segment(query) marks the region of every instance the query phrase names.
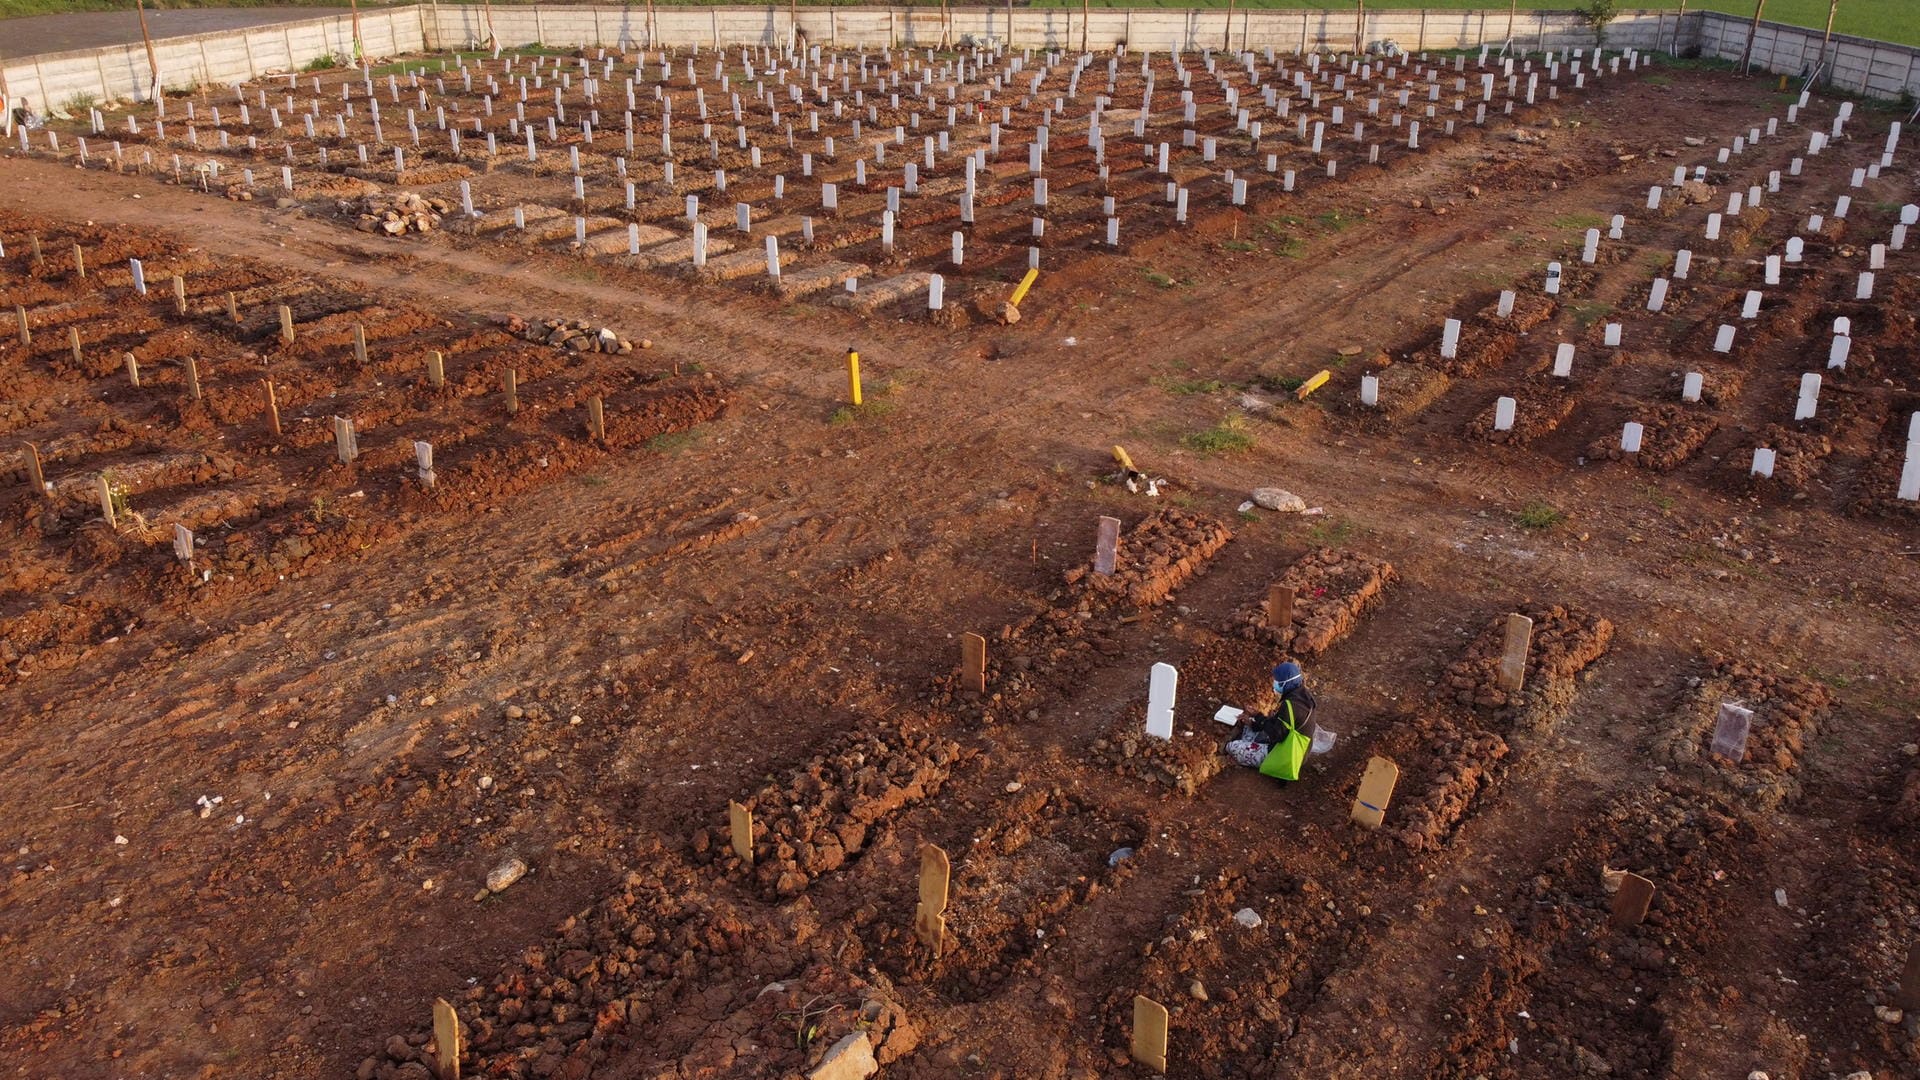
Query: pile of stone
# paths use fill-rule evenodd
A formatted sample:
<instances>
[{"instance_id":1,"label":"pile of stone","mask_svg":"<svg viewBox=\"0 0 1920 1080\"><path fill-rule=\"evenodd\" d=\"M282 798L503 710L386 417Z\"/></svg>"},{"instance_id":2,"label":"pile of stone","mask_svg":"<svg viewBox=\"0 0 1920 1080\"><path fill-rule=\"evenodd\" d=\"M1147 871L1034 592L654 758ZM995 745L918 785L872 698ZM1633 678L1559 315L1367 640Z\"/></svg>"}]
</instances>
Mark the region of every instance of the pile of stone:
<instances>
[{"instance_id":1,"label":"pile of stone","mask_svg":"<svg viewBox=\"0 0 1920 1080\"><path fill-rule=\"evenodd\" d=\"M527 341L549 345L578 353L595 352L623 355L632 354L637 344L623 338L610 328L596 328L584 320L529 320L510 315L504 322L508 333ZM637 346L643 349L651 347L651 342L643 339Z\"/></svg>"},{"instance_id":2,"label":"pile of stone","mask_svg":"<svg viewBox=\"0 0 1920 1080\"><path fill-rule=\"evenodd\" d=\"M368 194L356 202L350 201L342 204L343 213L357 214L357 228L361 231L397 236L411 232L426 233L439 226L443 216L453 208L446 199L426 198L408 192Z\"/></svg>"}]
</instances>

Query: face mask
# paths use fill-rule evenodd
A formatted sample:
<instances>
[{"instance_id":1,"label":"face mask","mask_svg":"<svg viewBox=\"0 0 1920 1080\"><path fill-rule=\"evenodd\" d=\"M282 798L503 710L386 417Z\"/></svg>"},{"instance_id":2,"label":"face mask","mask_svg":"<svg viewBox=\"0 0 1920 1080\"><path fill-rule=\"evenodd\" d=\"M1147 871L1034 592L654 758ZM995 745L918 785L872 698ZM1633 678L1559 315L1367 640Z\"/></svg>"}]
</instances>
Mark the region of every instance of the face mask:
<instances>
[{"instance_id":1,"label":"face mask","mask_svg":"<svg viewBox=\"0 0 1920 1080\"><path fill-rule=\"evenodd\" d=\"M1273 691L1277 694L1284 694L1283 688L1280 682L1275 681L1272 683Z\"/></svg>"}]
</instances>

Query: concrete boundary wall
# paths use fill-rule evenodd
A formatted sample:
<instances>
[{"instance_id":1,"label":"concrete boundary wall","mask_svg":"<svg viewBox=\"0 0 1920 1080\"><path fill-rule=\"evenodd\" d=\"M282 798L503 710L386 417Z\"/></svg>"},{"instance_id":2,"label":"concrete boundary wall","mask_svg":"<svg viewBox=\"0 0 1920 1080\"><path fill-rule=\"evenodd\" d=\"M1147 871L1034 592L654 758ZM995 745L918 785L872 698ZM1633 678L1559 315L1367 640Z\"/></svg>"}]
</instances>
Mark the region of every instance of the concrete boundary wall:
<instances>
[{"instance_id":1,"label":"concrete boundary wall","mask_svg":"<svg viewBox=\"0 0 1920 1080\"><path fill-rule=\"evenodd\" d=\"M714 46L785 46L797 30L811 44L840 48L937 47L969 39L1019 47L1107 50L1124 43L1132 50L1265 49L1285 51L1350 48L1393 41L1408 51L1502 45L1511 36L1515 48L1535 50L1593 47L1595 34L1572 12L1522 12L1510 20L1508 10L1403 10L1366 12L1363 26L1353 11L1097 9L1087 17L1070 8L954 8L945 27L939 8L808 7L795 14L785 7L657 7L650 16L644 7L495 7L490 17L481 6L452 4L424 10L431 35L439 47L474 46L492 39L503 45ZM1625 12L1608 30L1609 47L1650 49L1690 43L1695 19L1657 10Z\"/></svg>"},{"instance_id":2,"label":"concrete boundary wall","mask_svg":"<svg viewBox=\"0 0 1920 1080\"><path fill-rule=\"evenodd\" d=\"M1411 52L1510 45L1527 52L1592 47L1595 35L1574 12L1519 12L1500 9L1367 11L1363 21L1346 11L1099 9L1086 18L1074 9L954 8L944 25L938 8L808 7L794 15L787 7L657 7L650 17L644 6L578 7L501 6L488 13L481 6L449 4L368 11L359 17L367 57L475 46L492 39L504 46L784 46L798 33L806 42L831 48L937 47L970 39L1015 47L1107 50L1124 43L1131 51L1222 49L1341 50L1392 42ZM162 86L232 85L267 73L295 70L322 56L349 58L353 51L352 19L342 14L307 20L155 41ZM96 101L147 98L150 82L145 48L137 44L16 58L0 64L0 93L41 110L91 96ZM1678 52L1698 47L1703 55L1737 61L1746 45L1747 20L1712 12L1625 11L1607 30L1607 47ZM1833 87L1887 99L1920 92L1920 49L1837 35L1831 47ZM1821 56L1820 33L1763 22L1753 43L1756 68L1795 75Z\"/></svg>"},{"instance_id":3,"label":"concrete boundary wall","mask_svg":"<svg viewBox=\"0 0 1920 1080\"><path fill-rule=\"evenodd\" d=\"M163 89L182 89L200 85L234 85L271 72L297 70L319 57L351 58L354 50L353 19L348 15L329 16L198 35L154 39L154 55ZM97 102L148 99L152 79L143 43L13 58L0 65L9 104L25 102L38 111L89 96ZM408 7L364 12L360 15L360 35L366 56L375 57L427 49L425 9Z\"/></svg>"},{"instance_id":4,"label":"concrete boundary wall","mask_svg":"<svg viewBox=\"0 0 1920 1080\"><path fill-rule=\"evenodd\" d=\"M1920 99L1920 49L1837 33L1825 48L1826 71L1822 80L1837 90L1884 99L1900 99L1904 93ZM1822 63L1824 32L1762 21L1753 38L1752 65L1756 69L1796 77ZM1702 55L1737 62L1745 52L1751 20L1715 13L1706 13L1697 39Z\"/></svg>"}]
</instances>

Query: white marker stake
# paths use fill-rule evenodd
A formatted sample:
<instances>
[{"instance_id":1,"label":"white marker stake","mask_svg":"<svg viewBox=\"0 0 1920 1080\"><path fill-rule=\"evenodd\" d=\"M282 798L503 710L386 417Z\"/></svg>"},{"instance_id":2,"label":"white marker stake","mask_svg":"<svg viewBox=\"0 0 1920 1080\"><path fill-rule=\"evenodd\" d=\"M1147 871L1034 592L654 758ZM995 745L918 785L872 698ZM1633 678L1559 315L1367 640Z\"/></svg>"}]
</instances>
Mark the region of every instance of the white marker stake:
<instances>
[{"instance_id":1,"label":"white marker stake","mask_svg":"<svg viewBox=\"0 0 1920 1080\"><path fill-rule=\"evenodd\" d=\"M1621 345L1623 329L1620 323L1609 323L1604 326L1604 346L1616 348Z\"/></svg>"},{"instance_id":2,"label":"white marker stake","mask_svg":"<svg viewBox=\"0 0 1920 1080\"><path fill-rule=\"evenodd\" d=\"M1768 448L1755 448L1750 471L1752 475L1764 478L1772 478L1776 459L1776 452Z\"/></svg>"},{"instance_id":3,"label":"white marker stake","mask_svg":"<svg viewBox=\"0 0 1920 1080\"><path fill-rule=\"evenodd\" d=\"M1560 292L1562 272L1562 265L1558 262L1550 262L1548 266L1545 287L1545 292L1549 295L1556 295Z\"/></svg>"},{"instance_id":4,"label":"white marker stake","mask_svg":"<svg viewBox=\"0 0 1920 1080\"><path fill-rule=\"evenodd\" d=\"M1652 312L1660 312L1664 306L1669 284L1666 278L1656 278L1651 285L1649 298L1647 302L1647 309Z\"/></svg>"},{"instance_id":5,"label":"white marker stake","mask_svg":"<svg viewBox=\"0 0 1920 1080\"><path fill-rule=\"evenodd\" d=\"M1644 426L1636 422L1629 422L1624 425L1620 445L1623 452L1631 454L1640 452L1644 433Z\"/></svg>"},{"instance_id":6,"label":"white marker stake","mask_svg":"<svg viewBox=\"0 0 1920 1080\"><path fill-rule=\"evenodd\" d=\"M1517 404L1516 399L1502 396L1497 399L1494 426L1495 431L1510 431L1515 421Z\"/></svg>"},{"instance_id":7,"label":"white marker stake","mask_svg":"<svg viewBox=\"0 0 1920 1080\"><path fill-rule=\"evenodd\" d=\"M1692 258L1691 250L1682 249L1677 251L1675 255L1673 276L1675 280L1687 280L1689 276Z\"/></svg>"},{"instance_id":8,"label":"white marker stake","mask_svg":"<svg viewBox=\"0 0 1920 1080\"><path fill-rule=\"evenodd\" d=\"M1440 356L1445 359L1453 359L1457 357L1457 350L1462 324L1459 320L1450 318L1445 321L1440 349Z\"/></svg>"},{"instance_id":9,"label":"white marker stake","mask_svg":"<svg viewBox=\"0 0 1920 1080\"><path fill-rule=\"evenodd\" d=\"M1714 352L1723 354L1730 353L1736 336L1736 328L1730 325L1721 324L1718 328L1714 345Z\"/></svg>"},{"instance_id":10,"label":"white marker stake","mask_svg":"<svg viewBox=\"0 0 1920 1080\"><path fill-rule=\"evenodd\" d=\"M1704 383L1704 376L1698 372L1687 372L1683 378L1682 401L1689 403L1698 403L1701 399Z\"/></svg>"},{"instance_id":11,"label":"white marker stake","mask_svg":"<svg viewBox=\"0 0 1920 1080\"><path fill-rule=\"evenodd\" d=\"M1554 377L1563 378L1570 378L1575 352L1575 346L1571 343L1559 343L1552 371Z\"/></svg>"},{"instance_id":12,"label":"white marker stake","mask_svg":"<svg viewBox=\"0 0 1920 1080\"><path fill-rule=\"evenodd\" d=\"M1368 407L1378 407L1379 379L1372 375L1366 375L1362 377L1360 394L1362 404Z\"/></svg>"},{"instance_id":13,"label":"white marker stake","mask_svg":"<svg viewBox=\"0 0 1920 1080\"><path fill-rule=\"evenodd\" d=\"M1511 316L1516 302L1516 294L1509 290L1500 292L1497 310L1497 317L1502 318L1507 318Z\"/></svg>"},{"instance_id":14,"label":"white marker stake","mask_svg":"<svg viewBox=\"0 0 1920 1080\"><path fill-rule=\"evenodd\" d=\"M1801 380L1799 395L1794 416L1795 422L1811 419L1815 416L1817 409L1817 401L1821 383L1821 376L1817 373L1804 373Z\"/></svg>"},{"instance_id":15,"label":"white marker stake","mask_svg":"<svg viewBox=\"0 0 1920 1080\"><path fill-rule=\"evenodd\" d=\"M1174 706L1178 677L1177 671L1171 664L1157 663L1151 668L1148 706L1146 718L1146 734L1164 740L1172 740Z\"/></svg>"},{"instance_id":16,"label":"white marker stake","mask_svg":"<svg viewBox=\"0 0 1920 1080\"><path fill-rule=\"evenodd\" d=\"M1836 336L1831 343L1827 366L1829 370L1844 370L1850 354L1851 338L1846 336Z\"/></svg>"}]
</instances>

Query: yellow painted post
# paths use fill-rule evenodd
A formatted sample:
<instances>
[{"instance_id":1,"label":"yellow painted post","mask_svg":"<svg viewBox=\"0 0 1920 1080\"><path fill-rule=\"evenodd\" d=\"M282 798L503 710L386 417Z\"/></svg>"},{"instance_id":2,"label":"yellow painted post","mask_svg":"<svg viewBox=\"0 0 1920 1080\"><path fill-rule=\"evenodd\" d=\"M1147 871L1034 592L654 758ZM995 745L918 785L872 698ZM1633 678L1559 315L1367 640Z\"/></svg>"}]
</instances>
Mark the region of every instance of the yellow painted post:
<instances>
[{"instance_id":1,"label":"yellow painted post","mask_svg":"<svg viewBox=\"0 0 1920 1080\"><path fill-rule=\"evenodd\" d=\"M1030 268L1008 301L1009 306L1017 308L1037 279L1040 271L1036 268Z\"/></svg>"},{"instance_id":2,"label":"yellow painted post","mask_svg":"<svg viewBox=\"0 0 1920 1080\"><path fill-rule=\"evenodd\" d=\"M1297 400L1304 400L1316 390L1329 381L1332 373L1328 370L1323 369L1302 384L1296 394Z\"/></svg>"},{"instance_id":3,"label":"yellow painted post","mask_svg":"<svg viewBox=\"0 0 1920 1080\"><path fill-rule=\"evenodd\" d=\"M858 351L850 348L847 353L847 358L851 401L854 406L859 406L863 403Z\"/></svg>"}]
</instances>

